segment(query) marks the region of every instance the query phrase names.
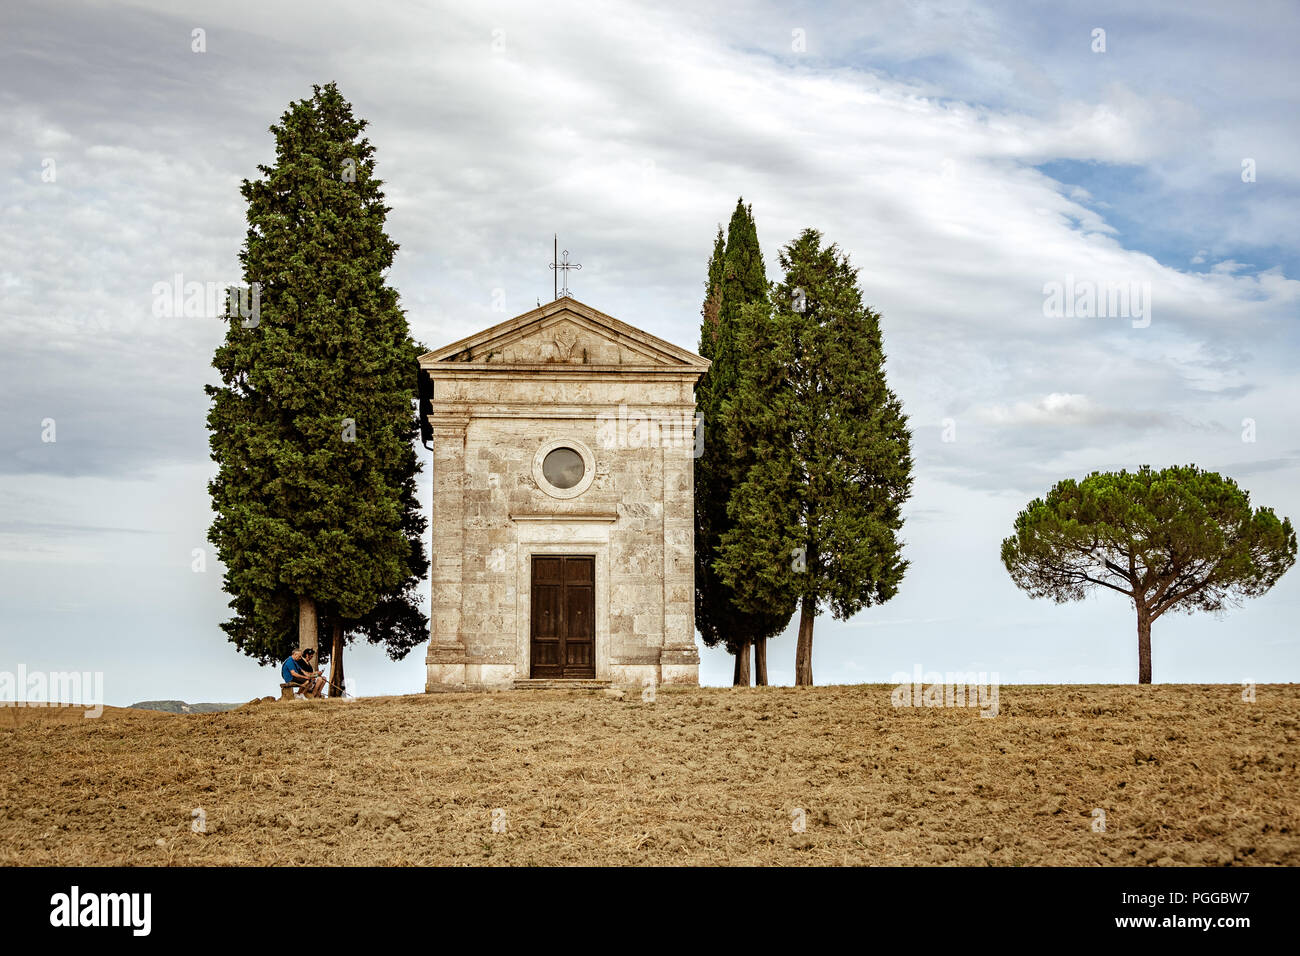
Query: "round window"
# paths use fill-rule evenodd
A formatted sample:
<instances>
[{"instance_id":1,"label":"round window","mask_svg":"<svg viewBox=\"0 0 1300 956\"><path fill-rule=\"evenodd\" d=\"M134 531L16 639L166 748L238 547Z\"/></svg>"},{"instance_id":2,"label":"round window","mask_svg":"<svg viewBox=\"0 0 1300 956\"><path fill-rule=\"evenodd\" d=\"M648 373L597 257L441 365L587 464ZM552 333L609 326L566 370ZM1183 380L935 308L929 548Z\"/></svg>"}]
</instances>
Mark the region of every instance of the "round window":
<instances>
[{"instance_id":1,"label":"round window","mask_svg":"<svg viewBox=\"0 0 1300 956\"><path fill-rule=\"evenodd\" d=\"M542 463L542 473L547 482L557 489L567 490L576 486L583 479L586 469L586 464L581 454L570 447L558 447L546 454Z\"/></svg>"}]
</instances>

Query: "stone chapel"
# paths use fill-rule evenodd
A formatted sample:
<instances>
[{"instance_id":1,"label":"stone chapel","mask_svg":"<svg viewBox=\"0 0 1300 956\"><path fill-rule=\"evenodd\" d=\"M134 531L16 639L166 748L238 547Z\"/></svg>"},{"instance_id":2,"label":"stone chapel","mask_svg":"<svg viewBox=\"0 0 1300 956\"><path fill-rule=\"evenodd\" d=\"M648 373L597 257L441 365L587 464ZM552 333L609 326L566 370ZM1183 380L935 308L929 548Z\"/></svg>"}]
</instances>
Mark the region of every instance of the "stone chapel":
<instances>
[{"instance_id":1,"label":"stone chapel","mask_svg":"<svg viewBox=\"0 0 1300 956\"><path fill-rule=\"evenodd\" d=\"M537 682L604 682L625 686L697 684L699 659L694 640L693 467L704 437L695 417L694 386L710 361L566 296L419 358L422 426L433 451L431 640L427 655L427 691L483 690L535 686Z\"/></svg>"}]
</instances>

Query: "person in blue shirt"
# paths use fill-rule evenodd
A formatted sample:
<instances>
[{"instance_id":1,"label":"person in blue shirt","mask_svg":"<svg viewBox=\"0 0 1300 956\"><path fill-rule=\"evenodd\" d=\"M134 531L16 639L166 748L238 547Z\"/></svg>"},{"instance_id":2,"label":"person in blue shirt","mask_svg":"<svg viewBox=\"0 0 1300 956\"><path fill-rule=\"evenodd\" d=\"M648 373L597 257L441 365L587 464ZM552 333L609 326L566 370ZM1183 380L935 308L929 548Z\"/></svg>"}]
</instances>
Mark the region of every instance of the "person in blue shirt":
<instances>
[{"instance_id":1,"label":"person in blue shirt","mask_svg":"<svg viewBox=\"0 0 1300 956\"><path fill-rule=\"evenodd\" d=\"M309 665L304 662L302 651L298 648L294 648L290 656L281 665L282 682L297 685L301 696L319 698L323 690L325 683L324 679L315 674Z\"/></svg>"}]
</instances>

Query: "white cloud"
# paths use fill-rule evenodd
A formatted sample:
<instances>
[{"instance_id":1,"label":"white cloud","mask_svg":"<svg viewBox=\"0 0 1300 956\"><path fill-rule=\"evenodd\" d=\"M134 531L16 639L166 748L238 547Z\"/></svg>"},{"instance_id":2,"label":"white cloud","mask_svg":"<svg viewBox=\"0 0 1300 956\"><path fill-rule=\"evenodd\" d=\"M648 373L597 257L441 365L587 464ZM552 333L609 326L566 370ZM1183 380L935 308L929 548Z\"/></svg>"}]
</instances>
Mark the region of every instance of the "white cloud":
<instances>
[{"instance_id":1,"label":"white cloud","mask_svg":"<svg viewBox=\"0 0 1300 956\"><path fill-rule=\"evenodd\" d=\"M1127 428L1146 429L1157 427L1164 428L1177 424L1175 418L1165 412L1124 408L1108 407L1096 404L1083 394L1051 393L1038 399L1019 401L1009 405L996 405L974 408L973 415L977 421L990 425L1007 427L1044 426L1072 428L1115 425Z\"/></svg>"}]
</instances>

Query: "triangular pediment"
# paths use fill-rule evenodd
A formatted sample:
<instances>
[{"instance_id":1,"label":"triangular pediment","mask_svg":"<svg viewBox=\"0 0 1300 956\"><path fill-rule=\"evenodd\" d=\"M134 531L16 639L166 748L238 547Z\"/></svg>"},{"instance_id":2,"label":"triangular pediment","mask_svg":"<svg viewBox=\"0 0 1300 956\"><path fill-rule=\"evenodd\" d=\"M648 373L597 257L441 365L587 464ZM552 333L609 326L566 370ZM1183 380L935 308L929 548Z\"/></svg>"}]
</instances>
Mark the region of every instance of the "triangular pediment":
<instances>
[{"instance_id":1,"label":"triangular pediment","mask_svg":"<svg viewBox=\"0 0 1300 956\"><path fill-rule=\"evenodd\" d=\"M710 361L570 298L565 297L422 356L419 363L424 370L454 366L479 369L557 367L622 367L630 370L704 372Z\"/></svg>"}]
</instances>

